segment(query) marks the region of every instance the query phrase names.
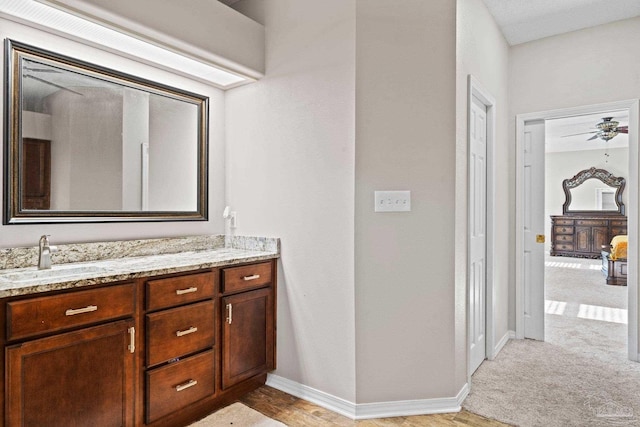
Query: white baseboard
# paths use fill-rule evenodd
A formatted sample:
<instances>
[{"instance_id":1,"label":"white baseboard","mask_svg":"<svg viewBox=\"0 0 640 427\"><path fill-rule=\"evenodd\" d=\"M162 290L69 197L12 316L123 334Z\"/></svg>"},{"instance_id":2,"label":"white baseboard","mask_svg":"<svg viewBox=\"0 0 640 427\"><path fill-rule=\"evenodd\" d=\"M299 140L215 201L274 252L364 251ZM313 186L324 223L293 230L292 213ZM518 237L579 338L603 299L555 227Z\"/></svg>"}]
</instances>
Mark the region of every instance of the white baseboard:
<instances>
[{"instance_id":1,"label":"white baseboard","mask_svg":"<svg viewBox=\"0 0 640 427\"><path fill-rule=\"evenodd\" d=\"M266 384L272 387L313 403L354 420L403 416L456 412L460 412L462 403L469 392L469 387L466 382L456 397L428 399L357 404L276 375L269 374Z\"/></svg>"},{"instance_id":2,"label":"white baseboard","mask_svg":"<svg viewBox=\"0 0 640 427\"><path fill-rule=\"evenodd\" d=\"M499 353L509 340L515 338L515 331L510 331L505 332L505 334L499 341L495 346L493 350L493 353L489 359L489 360L493 360Z\"/></svg>"}]
</instances>

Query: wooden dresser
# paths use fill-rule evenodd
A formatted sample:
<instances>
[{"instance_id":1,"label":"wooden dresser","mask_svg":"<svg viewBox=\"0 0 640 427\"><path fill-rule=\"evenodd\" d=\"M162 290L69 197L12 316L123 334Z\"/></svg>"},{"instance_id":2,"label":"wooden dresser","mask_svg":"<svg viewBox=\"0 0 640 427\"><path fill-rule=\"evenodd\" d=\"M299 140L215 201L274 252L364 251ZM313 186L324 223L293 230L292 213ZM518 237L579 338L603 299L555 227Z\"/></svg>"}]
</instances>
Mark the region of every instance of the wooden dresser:
<instances>
[{"instance_id":1,"label":"wooden dresser","mask_svg":"<svg viewBox=\"0 0 640 427\"><path fill-rule=\"evenodd\" d=\"M551 215L551 256L565 256L585 258L601 258L602 245L608 245L614 235L627 235L627 217L622 215L618 216L608 216L586 215L582 216L566 215Z\"/></svg>"}]
</instances>

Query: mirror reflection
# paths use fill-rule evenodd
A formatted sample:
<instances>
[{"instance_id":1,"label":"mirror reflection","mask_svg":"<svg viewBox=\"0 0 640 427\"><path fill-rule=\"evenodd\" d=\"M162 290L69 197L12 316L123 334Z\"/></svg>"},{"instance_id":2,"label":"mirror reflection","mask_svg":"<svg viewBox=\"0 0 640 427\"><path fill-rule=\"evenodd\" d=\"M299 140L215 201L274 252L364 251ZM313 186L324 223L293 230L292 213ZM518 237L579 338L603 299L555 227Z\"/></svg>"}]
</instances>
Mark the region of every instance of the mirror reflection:
<instances>
[{"instance_id":1,"label":"mirror reflection","mask_svg":"<svg viewBox=\"0 0 640 427\"><path fill-rule=\"evenodd\" d=\"M11 94L13 123L19 125L11 133L10 155L14 171L8 178L17 181L8 186L13 191L7 199L14 204L9 215L14 223L20 217L38 217L43 222L56 222L45 218L67 217L82 218L109 217L113 219L206 219L206 98L152 83L14 42L8 41L10 45L14 86Z\"/></svg>"}]
</instances>

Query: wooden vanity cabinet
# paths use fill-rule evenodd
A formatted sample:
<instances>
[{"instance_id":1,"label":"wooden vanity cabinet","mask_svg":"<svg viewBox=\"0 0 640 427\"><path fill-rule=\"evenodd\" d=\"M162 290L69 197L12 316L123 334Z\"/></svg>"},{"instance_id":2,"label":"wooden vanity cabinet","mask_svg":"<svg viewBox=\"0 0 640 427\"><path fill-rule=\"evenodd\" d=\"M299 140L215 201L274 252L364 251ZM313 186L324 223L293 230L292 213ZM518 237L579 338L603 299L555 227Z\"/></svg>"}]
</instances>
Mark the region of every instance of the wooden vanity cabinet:
<instances>
[{"instance_id":1,"label":"wooden vanity cabinet","mask_svg":"<svg viewBox=\"0 0 640 427\"><path fill-rule=\"evenodd\" d=\"M226 390L248 378L275 369L275 310L273 285L275 281L274 265L269 262L224 269L222 279L224 316L222 334L222 388Z\"/></svg>"},{"instance_id":2,"label":"wooden vanity cabinet","mask_svg":"<svg viewBox=\"0 0 640 427\"><path fill-rule=\"evenodd\" d=\"M6 311L5 370L5 425L9 427L73 426L88 425L99 427L134 426L135 352L134 304L136 287L132 283L102 288L10 301L3 307ZM104 298L113 292L114 298Z\"/></svg>"},{"instance_id":3,"label":"wooden vanity cabinet","mask_svg":"<svg viewBox=\"0 0 640 427\"><path fill-rule=\"evenodd\" d=\"M129 282L86 287L31 296L11 297L0 301L0 322L4 322L4 354L0 352L0 366L4 367L4 384L0 383L0 396L4 396L5 404L0 418L6 427L79 426L106 427L180 427L188 425L265 383L267 371L275 369L275 295L276 277L275 260L215 269L208 269L149 278L140 278Z\"/></svg>"}]
</instances>

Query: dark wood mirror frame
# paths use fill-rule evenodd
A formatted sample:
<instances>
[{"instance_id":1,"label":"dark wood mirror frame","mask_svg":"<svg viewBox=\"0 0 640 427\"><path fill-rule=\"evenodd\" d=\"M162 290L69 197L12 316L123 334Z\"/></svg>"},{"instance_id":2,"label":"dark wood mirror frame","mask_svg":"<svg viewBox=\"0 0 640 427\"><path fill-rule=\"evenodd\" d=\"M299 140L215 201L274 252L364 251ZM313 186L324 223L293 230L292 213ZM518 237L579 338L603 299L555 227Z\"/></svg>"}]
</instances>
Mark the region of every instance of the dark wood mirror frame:
<instances>
[{"instance_id":1,"label":"dark wood mirror frame","mask_svg":"<svg viewBox=\"0 0 640 427\"><path fill-rule=\"evenodd\" d=\"M107 222L182 221L206 221L208 217L208 137L209 101L208 97L175 88L42 49L12 40L6 38L5 42L4 157L4 197L3 224ZM197 172L196 208L192 211L172 210L162 211L136 210L132 211L120 210L68 210L24 209L23 205L26 195L22 194L24 187L22 183L23 175L22 171L23 157L21 146L23 142L22 131L22 63L25 58L39 60L99 79L191 104L196 106L197 116L197 164L191 165Z\"/></svg>"},{"instance_id":2,"label":"dark wood mirror frame","mask_svg":"<svg viewBox=\"0 0 640 427\"><path fill-rule=\"evenodd\" d=\"M609 172L603 169L599 169L592 167L581 171L571 178L563 181L562 185L565 195L565 202L563 205L563 215L573 215L577 216L582 215L613 216L625 215L625 207L622 201L622 193L625 187L626 182L624 178L614 176ZM579 186L584 183L587 179L597 179L601 181L605 184L611 187L616 188L616 192L614 198L618 208L617 211L587 210L570 210L572 198L570 190Z\"/></svg>"}]
</instances>

